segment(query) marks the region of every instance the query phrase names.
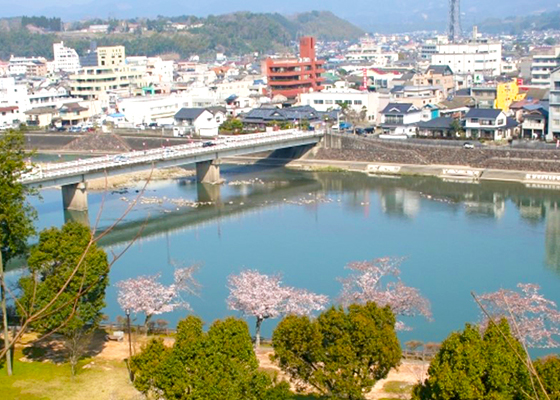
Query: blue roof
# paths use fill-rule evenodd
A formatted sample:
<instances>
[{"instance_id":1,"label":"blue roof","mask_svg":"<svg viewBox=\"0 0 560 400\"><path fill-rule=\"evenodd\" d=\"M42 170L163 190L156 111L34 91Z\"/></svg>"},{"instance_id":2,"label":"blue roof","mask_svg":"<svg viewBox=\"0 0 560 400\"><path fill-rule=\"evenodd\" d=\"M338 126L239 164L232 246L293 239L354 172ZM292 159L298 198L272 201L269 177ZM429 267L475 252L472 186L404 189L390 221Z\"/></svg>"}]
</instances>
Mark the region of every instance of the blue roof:
<instances>
[{"instance_id":1,"label":"blue roof","mask_svg":"<svg viewBox=\"0 0 560 400\"><path fill-rule=\"evenodd\" d=\"M114 114L110 114L109 117L116 118L124 117L126 116L122 113L112 113Z\"/></svg>"}]
</instances>

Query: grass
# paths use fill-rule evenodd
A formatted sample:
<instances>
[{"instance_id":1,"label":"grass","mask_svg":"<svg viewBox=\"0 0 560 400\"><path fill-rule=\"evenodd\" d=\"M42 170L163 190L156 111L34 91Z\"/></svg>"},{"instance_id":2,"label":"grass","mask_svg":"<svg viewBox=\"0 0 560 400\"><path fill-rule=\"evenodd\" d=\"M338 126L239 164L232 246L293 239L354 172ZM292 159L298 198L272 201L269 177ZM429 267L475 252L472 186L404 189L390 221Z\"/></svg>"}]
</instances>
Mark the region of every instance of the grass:
<instances>
[{"instance_id":1,"label":"grass","mask_svg":"<svg viewBox=\"0 0 560 400\"><path fill-rule=\"evenodd\" d=\"M22 352L18 350L15 355L14 362L14 374L11 378L7 376L5 366L0 369L0 396L3 400L20 399L30 400L41 399L54 399L67 400L81 398L86 398L90 400L97 400L114 398L123 399L135 399L140 398L138 393L128 381L128 373L124 362L108 361L96 359L86 359L79 362L78 373L75 377L71 377L71 371L69 363L59 364L54 364L50 362L24 362L19 360L23 357Z\"/></svg>"},{"instance_id":2,"label":"grass","mask_svg":"<svg viewBox=\"0 0 560 400\"><path fill-rule=\"evenodd\" d=\"M397 381L390 381L386 383L385 383L383 387L383 389L386 393L397 394L401 395L404 394L410 394L412 391L413 385L407 382Z\"/></svg>"}]
</instances>

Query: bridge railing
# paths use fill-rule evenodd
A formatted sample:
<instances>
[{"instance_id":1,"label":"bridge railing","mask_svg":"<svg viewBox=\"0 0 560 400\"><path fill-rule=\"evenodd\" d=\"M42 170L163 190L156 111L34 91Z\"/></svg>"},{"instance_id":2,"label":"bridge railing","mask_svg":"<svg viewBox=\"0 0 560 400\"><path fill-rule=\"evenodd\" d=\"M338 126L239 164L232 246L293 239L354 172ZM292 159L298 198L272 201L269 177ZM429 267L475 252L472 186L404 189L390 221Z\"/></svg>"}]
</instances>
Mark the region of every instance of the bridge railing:
<instances>
[{"instance_id":1,"label":"bridge railing","mask_svg":"<svg viewBox=\"0 0 560 400\"><path fill-rule=\"evenodd\" d=\"M47 164L44 168L40 169L38 174L27 174L22 176L20 180L24 183L80 174L111 168L171 159L176 159L188 156L211 153L222 150L249 147L254 145L284 142L286 138L303 137L315 137L320 136L324 133L320 131L305 132L293 129L283 131L246 135L239 137L220 138L212 141L214 144L210 147L205 147L201 142L185 144L143 151L136 151L109 156L104 156L53 164Z\"/></svg>"}]
</instances>

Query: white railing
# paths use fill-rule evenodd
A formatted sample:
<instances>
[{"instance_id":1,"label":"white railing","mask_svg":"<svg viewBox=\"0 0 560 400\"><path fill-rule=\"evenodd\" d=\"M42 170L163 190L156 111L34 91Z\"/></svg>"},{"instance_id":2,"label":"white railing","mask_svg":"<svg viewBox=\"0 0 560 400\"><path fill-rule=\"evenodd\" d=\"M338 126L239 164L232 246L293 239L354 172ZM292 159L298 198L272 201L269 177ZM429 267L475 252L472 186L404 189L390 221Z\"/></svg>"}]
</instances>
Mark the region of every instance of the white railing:
<instances>
[{"instance_id":1,"label":"white railing","mask_svg":"<svg viewBox=\"0 0 560 400\"><path fill-rule=\"evenodd\" d=\"M221 138L206 141L212 143L211 147L203 144L207 142L198 142L141 151L135 151L113 155L83 159L68 162L47 164L22 175L20 179L21 183L36 183L62 177L85 174L91 172L108 169L131 165L142 164L165 160L178 159L233 149L237 149L267 144L280 143L296 139L322 136L325 132L319 131L305 132L292 129L281 131L252 134L235 137Z\"/></svg>"}]
</instances>

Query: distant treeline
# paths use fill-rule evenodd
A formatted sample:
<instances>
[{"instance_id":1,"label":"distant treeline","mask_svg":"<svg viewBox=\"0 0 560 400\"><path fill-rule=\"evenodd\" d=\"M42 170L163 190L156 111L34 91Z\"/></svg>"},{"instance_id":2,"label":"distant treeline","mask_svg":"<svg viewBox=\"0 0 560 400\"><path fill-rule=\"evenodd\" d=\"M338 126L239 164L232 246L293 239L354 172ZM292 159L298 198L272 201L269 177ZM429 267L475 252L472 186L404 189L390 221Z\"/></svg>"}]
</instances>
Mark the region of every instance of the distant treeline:
<instances>
[{"instance_id":1,"label":"distant treeline","mask_svg":"<svg viewBox=\"0 0 560 400\"><path fill-rule=\"evenodd\" d=\"M44 28L46 30L54 32L58 32L62 30L62 23L61 19L56 17L48 18L44 16L37 17L35 16L31 17L23 16L21 19L21 26L25 27L28 25L32 25L40 28Z\"/></svg>"}]
</instances>

